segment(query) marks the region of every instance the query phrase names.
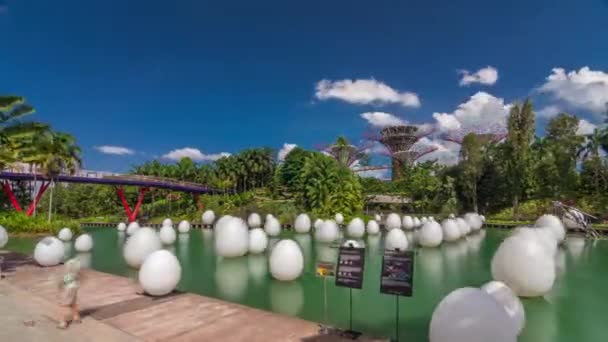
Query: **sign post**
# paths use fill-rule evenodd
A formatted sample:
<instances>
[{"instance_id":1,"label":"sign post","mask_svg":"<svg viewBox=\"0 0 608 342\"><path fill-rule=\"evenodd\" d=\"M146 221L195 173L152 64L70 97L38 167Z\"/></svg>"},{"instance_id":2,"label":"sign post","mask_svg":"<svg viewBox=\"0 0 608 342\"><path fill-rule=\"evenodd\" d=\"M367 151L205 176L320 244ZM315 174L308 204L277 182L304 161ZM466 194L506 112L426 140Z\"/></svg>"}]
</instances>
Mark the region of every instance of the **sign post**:
<instances>
[{"instance_id":1,"label":"sign post","mask_svg":"<svg viewBox=\"0 0 608 342\"><path fill-rule=\"evenodd\" d=\"M393 251L385 251L382 264L381 283L380 293L395 295L396 303L396 341L399 341L399 296L412 296L413 290L413 275L414 253L411 251L402 251L397 250Z\"/></svg>"},{"instance_id":2,"label":"sign post","mask_svg":"<svg viewBox=\"0 0 608 342\"><path fill-rule=\"evenodd\" d=\"M352 320L352 288L362 289L364 264L364 248L359 248L348 246L341 246L339 252L336 280L336 286L347 287L349 288L350 303L349 322L349 331L347 332L350 337L354 339L358 337L361 333L353 331Z\"/></svg>"}]
</instances>

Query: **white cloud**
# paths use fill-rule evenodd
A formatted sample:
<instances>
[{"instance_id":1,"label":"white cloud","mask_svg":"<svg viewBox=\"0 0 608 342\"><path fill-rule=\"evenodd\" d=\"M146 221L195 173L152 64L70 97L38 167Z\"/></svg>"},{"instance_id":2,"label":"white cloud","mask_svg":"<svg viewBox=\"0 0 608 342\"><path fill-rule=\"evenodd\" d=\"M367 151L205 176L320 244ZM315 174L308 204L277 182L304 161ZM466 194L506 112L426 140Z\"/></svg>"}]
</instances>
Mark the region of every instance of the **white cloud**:
<instances>
[{"instance_id":1,"label":"white cloud","mask_svg":"<svg viewBox=\"0 0 608 342\"><path fill-rule=\"evenodd\" d=\"M434 151L420 158L417 162L423 162L431 160L437 160L438 164L449 165L453 165L458 163L460 149L460 145L455 143L450 142L438 139L425 137L420 139L419 144L435 147L438 148Z\"/></svg>"},{"instance_id":2,"label":"white cloud","mask_svg":"<svg viewBox=\"0 0 608 342\"><path fill-rule=\"evenodd\" d=\"M105 154L118 155L132 155L136 152L134 150L124 147L120 146L104 145L100 146L95 146L94 148L100 152Z\"/></svg>"},{"instance_id":3,"label":"white cloud","mask_svg":"<svg viewBox=\"0 0 608 342\"><path fill-rule=\"evenodd\" d=\"M183 158L187 157L193 160L198 162L207 161L214 161L219 159L223 157L227 157L231 155L230 153L224 152L216 154L204 154L198 149L190 147L184 147L186 148L177 149L173 150L166 154L161 157L171 160L178 161Z\"/></svg>"},{"instance_id":4,"label":"white cloud","mask_svg":"<svg viewBox=\"0 0 608 342\"><path fill-rule=\"evenodd\" d=\"M357 104L371 104L376 103L380 104L395 103L407 107L420 107L421 103L419 98L416 93L406 91L400 92L381 82L371 79L361 79L353 80L347 79L335 81L325 79L317 82L315 95L319 100L338 99L347 102Z\"/></svg>"},{"instance_id":5,"label":"white cloud","mask_svg":"<svg viewBox=\"0 0 608 342\"><path fill-rule=\"evenodd\" d=\"M576 108L590 111L596 113L604 113L606 110L606 103L608 103L608 73L601 71L595 71L586 66L578 70L571 71L567 73L564 68L556 68L552 69L552 74L547 77L545 83L539 87L539 91L551 94L557 100Z\"/></svg>"},{"instance_id":6,"label":"white cloud","mask_svg":"<svg viewBox=\"0 0 608 342\"><path fill-rule=\"evenodd\" d=\"M498 79L498 73L497 69L491 66L487 66L487 67L479 69L479 70L471 74L468 70L464 70L460 71L462 77L459 83L460 86L467 86L473 83L478 83L486 85L492 85L496 83Z\"/></svg>"},{"instance_id":7,"label":"white cloud","mask_svg":"<svg viewBox=\"0 0 608 342\"><path fill-rule=\"evenodd\" d=\"M480 131L502 129L506 128L506 121L511 105L504 103L504 99L495 97L493 95L483 92L478 92L472 96L465 102L460 104L454 112L448 113L434 113L433 116L437 122L437 127L439 131L446 132L453 130L465 130Z\"/></svg>"},{"instance_id":8,"label":"white cloud","mask_svg":"<svg viewBox=\"0 0 608 342\"><path fill-rule=\"evenodd\" d=\"M403 125L408 122L392 114L383 112L367 112L361 114L361 117L369 122L372 126L379 127L394 126L399 125Z\"/></svg>"},{"instance_id":9,"label":"white cloud","mask_svg":"<svg viewBox=\"0 0 608 342\"><path fill-rule=\"evenodd\" d=\"M584 119L580 119L582 120L579 120L578 128L576 134L579 135L587 135L592 134L597 127L598 126Z\"/></svg>"},{"instance_id":10,"label":"white cloud","mask_svg":"<svg viewBox=\"0 0 608 342\"><path fill-rule=\"evenodd\" d=\"M545 118L550 119L556 116L563 111L559 106L555 105L550 105L543 108L536 112L537 116Z\"/></svg>"},{"instance_id":11,"label":"white cloud","mask_svg":"<svg viewBox=\"0 0 608 342\"><path fill-rule=\"evenodd\" d=\"M279 161L284 161L287 155L296 147L297 147L297 144L293 144L285 143L281 149L279 150L278 155L277 157Z\"/></svg>"}]
</instances>

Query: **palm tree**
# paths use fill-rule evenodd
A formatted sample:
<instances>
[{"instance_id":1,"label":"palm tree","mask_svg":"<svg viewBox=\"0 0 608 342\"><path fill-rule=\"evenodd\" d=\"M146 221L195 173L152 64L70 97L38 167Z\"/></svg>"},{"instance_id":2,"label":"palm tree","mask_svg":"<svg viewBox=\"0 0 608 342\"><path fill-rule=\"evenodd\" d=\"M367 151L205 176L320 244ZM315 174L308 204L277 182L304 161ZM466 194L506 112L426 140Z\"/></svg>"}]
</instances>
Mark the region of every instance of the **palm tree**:
<instances>
[{"instance_id":1,"label":"palm tree","mask_svg":"<svg viewBox=\"0 0 608 342\"><path fill-rule=\"evenodd\" d=\"M598 157L603 143L606 139L607 134L605 131L595 128L592 134L586 135L585 143L581 147L577 153L577 157L579 157L583 160L594 157Z\"/></svg>"},{"instance_id":2,"label":"palm tree","mask_svg":"<svg viewBox=\"0 0 608 342\"><path fill-rule=\"evenodd\" d=\"M29 147L32 139L38 131L47 129L49 126L34 122L30 122L24 123L19 121L24 117L34 112L34 108L26 103L24 97L14 96L0 96L0 170L5 168L8 165L18 160L23 150Z\"/></svg>"}]
</instances>

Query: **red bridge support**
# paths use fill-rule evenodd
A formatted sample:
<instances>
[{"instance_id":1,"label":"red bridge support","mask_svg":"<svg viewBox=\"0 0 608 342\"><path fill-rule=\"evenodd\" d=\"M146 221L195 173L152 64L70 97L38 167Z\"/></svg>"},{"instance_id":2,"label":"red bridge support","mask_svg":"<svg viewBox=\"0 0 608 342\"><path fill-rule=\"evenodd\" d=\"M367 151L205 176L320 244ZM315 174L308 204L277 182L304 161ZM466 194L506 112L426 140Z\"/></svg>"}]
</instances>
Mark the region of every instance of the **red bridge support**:
<instances>
[{"instance_id":1,"label":"red bridge support","mask_svg":"<svg viewBox=\"0 0 608 342\"><path fill-rule=\"evenodd\" d=\"M34 213L35 209L42 197L44 193L48 188L50 186L50 182L42 182L42 184L38 191L35 198L30 204L26 212L26 216L30 216ZM23 210L14 194L10 185L9 181L7 181L2 184L4 190L16 211L23 212Z\"/></svg>"},{"instance_id":2,"label":"red bridge support","mask_svg":"<svg viewBox=\"0 0 608 342\"><path fill-rule=\"evenodd\" d=\"M133 222L136 220L138 212L145 196L145 193L149 191L149 188L139 188L139 194L137 202L133 210L132 211L124 195L124 189L122 186L116 188L116 192L122 203L124 207L126 215L127 215L129 222Z\"/></svg>"}]
</instances>

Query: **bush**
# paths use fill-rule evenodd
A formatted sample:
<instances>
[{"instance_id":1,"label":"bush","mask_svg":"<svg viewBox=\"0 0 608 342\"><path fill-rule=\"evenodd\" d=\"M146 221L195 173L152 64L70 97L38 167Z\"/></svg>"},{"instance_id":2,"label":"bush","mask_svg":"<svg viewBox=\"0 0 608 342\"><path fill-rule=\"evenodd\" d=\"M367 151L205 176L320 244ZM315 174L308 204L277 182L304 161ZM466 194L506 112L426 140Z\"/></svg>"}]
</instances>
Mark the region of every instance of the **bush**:
<instances>
[{"instance_id":1,"label":"bush","mask_svg":"<svg viewBox=\"0 0 608 342\"><path fill-rule=\"evenodd\" d=\"M75 233L80 233L80 226L78 221L65 219L54 219L49 223L45 215L33 216L29 217L22 213L12 212L14 213L4 213L0 218L0 225L6 228L9 233L38 234L57 234L60 229L64 227L68 227Z\"/></svg>"},{"instance_id":2,"label":"bush","mask_svg":"<svg viewBox=\"0 0 608 342\"><path fill-rule=\"evenodd\" d=\"M540 216L547 213L551 212L552 206L551 200L544 199L542 200L529 200L524 202L520 204L519 209L519 219L522 221L534 221ZM488 220L503 221L509 221L514 219L512 207L508 207L494 214L488 216Z\"/></svg>"}]
</instances>

